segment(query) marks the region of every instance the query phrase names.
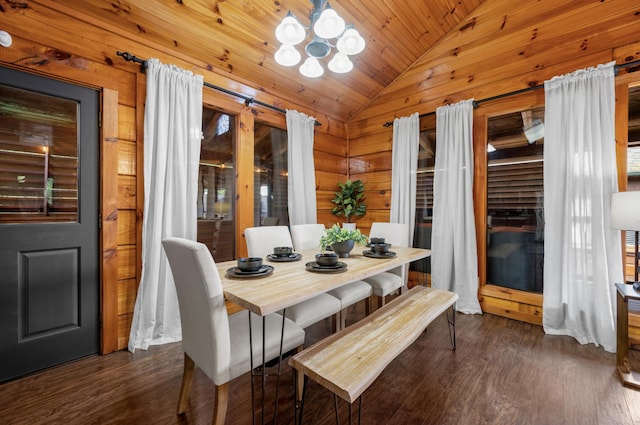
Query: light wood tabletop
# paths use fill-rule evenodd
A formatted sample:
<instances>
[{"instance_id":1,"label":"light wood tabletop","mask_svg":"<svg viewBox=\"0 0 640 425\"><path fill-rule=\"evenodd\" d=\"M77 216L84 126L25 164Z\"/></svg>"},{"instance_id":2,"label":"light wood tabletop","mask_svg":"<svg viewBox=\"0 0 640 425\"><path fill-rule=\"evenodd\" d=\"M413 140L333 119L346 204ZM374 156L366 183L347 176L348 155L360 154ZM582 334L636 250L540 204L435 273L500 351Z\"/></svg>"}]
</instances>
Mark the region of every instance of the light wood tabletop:
<instances>
[{"instance_id":1,"label":"light wood tabletop","mask_svg":"<svg viewBox=\"0 0 640 425\"><path fill-rule=\"evenodd\" d=\"M226 271L238 265L235 260L217 264L225 296L229 300L253 312L262 316L273 313L348 283L366 278L408 263L428 257L431 251L426 249L397 247L392 247L391 251L395 252L397 256L390 258L372 258L362 255L364 248L356 245L349 258L340 258L347 266L345 271L335 273L317 272L308 271L305 266L306 263L315 261L315 254L319 253L318 249L299 251L302 257L299 261L289 262L273 262L265 259L264 264L272 266L274 270L272 274L257 278L237 278L228 276Z\"/></svg>"}]
</instances>

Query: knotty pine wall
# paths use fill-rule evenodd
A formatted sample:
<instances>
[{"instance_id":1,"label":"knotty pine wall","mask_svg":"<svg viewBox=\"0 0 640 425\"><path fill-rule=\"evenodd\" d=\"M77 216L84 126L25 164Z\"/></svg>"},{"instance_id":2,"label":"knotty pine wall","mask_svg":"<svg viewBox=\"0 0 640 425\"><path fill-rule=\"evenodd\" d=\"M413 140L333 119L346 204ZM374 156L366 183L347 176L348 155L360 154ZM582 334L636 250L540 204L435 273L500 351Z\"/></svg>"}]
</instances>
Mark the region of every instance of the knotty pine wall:
<instances>
[{"instance_id":1,"label":"knotty pine wall","mask_svg":"<svg viewBox=\"0 0 640 425\"><path fill-rule=\"evenodd\" d=\"M542 84L545 80L583 68L613 61L622 64L640 59L640 3L634 0L588 1L561 0L552 2L523 0L515 11L510 1L488 1L481 5L453 31L436 45L382 92L370 105L349 121L349 170L352 178L361 178L367 187L368 213L358 223L359 228L367 229L373 221L386 221L389 217L391 166L392 128L382 126L397 117L434 112L437 107L472 98L480 100ZM474 112L474 150L475 162L474 187L480 284L479 295L483 311L497 314L541 325L542 295L493 286L485 286L486 258L486 123L488 117L544 105L544 91L540 89L519 95L481 104ZM640 72L633 74L637 67L621 71L617 79L616 120L619 170L626 170L627 120L627 95L629 83L640 82ZM626 187L626 171L621 171L619 178L621 191ZM430 117L421 119L421 127L425 126Z\"/></svg>"},{"instance_id":2,"label":"knotty pine wall","mask_svg":"<svg viewBox=\"0 0 640 425\"><path fill-rule=\"evenodd\" d=\"M347 173L347 142L346 123L324 116L317 116L311 109L277 97L265 94L243 82L239 82L220 74L195 58L186 57L178 51L156 48L110 31L108 26L83 16L82 12L69 10L63 4L22 1L18 6L14 2L0 1L1 29L9 32L14 39L11 48L0 48L0 65L35 73L93 88L102 91L101 177L101 285L102 353L126 348L141 269L141 229L143 205L143 170L142 155L145 79L138 64L127 62L116 55L116 51L127 51L143 59L154 57L203 75L206 82L238 92L243 92L263 102L285 109L294 109L315 117L322 125L316 128L314 153L317 179L319 221L331 226L334 221L330 213L332 196L338 182L345 180ZM246 247L241 230L253 225L253 126L256 121L286 129L285 115L266 108L245 106L242 100L205 87L204 104L236 115L238 140L236 156L237 178L236 220L240 230L237 234L238 255L246 255Z\"/></svg>"}]
</instances>

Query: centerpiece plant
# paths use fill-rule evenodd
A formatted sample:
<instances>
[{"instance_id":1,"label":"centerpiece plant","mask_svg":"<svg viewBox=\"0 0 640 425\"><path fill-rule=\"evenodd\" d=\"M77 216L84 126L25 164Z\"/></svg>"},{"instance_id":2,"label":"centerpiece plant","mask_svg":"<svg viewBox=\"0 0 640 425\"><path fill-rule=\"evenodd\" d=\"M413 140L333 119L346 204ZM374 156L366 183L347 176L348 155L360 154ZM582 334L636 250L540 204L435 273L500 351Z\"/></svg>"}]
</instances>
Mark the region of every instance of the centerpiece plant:
<instances>
[{"instance_id":1,"label":"centerpiece plant","mask_svg":"<svg viewBox=\"0 0 640 425\"><path fill-rule=\"evenodd\" d=\"M366 245L367 241L367 236L361 233L359 229L351 229L343 228L338 224L334 224L331 228L327 229L325 235L321 237L320 244L322 252L330 248L340 257L348 257L355 243L362 245Z\"/></svg>"}]
</instances>

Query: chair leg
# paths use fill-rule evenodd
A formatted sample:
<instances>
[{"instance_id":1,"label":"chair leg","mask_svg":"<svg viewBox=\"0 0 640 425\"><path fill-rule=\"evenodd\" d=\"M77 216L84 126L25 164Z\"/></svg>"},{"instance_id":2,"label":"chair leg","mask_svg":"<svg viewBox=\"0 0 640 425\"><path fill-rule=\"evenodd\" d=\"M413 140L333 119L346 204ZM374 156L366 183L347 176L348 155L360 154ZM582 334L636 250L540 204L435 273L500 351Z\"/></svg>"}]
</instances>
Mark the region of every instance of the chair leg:
<instances>
[{"instance_id":1,"label":"chair leg","mask_svg":"<svg viewBox=\"0 0 640 425\"><path fill-rule=\"evenodd\" d=\"M348 310L349 309L345 308L340 311L340 330L346 328L346 320L348 312Z\"/></svg>"},{"instance_id":2,"label":"chair leg","mask_svg":"<svg viewBox=\"0 0 640 425\"><path fill-rule=\"evenodd\" d=\"M177 408L177 413L180 414L184 413L186 409L188 404L193 374L194 368L194 363L192 359L184 352L184 362L183 375Z\"/></svg>"},{"instance_id":3,"label":"chair leg","mask_svg":"<svg viewBox=\"0 0 640 425\"><path fill-rule=\"evenodd\" d=\"M216 385L215 397L213 414L213 418L212 425L224 425L226 417L229 395L229 386L228 382L220 385Z\"/></svg>"}]
</instances>

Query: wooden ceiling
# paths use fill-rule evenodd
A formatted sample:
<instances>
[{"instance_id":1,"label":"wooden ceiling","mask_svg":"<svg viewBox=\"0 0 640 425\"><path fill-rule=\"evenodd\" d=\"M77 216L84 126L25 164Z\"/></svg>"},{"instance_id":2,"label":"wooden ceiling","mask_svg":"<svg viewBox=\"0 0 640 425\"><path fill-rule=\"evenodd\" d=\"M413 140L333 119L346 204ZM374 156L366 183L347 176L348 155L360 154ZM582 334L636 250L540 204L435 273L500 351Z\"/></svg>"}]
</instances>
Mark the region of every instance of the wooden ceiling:
<instances>
[{"instance_id":1,"label":"wooden ceiling","mask_svg":"<svg viewBox=\"0 0 640 425\"><path fill-rule=\"evenodd\" d=\"M292 11L304 25L308 24L312 4L311 0L166 0L65 0L65 6L85 16L95 24L110 30L133 35L135 39L154 48L167 50L207 63L214 71L325 115L346 122L366 106L444 36L453 30L485 0L438 0L418 1L396 0L333 0L330 5L349 23L353 23L365 40L367 45L363 52L353 57L354 70L347 74L335 74L326 69L327 58L322 61L325 71L324 75L316 79L307 78L301 75L296 67L289 68L278 65L272 57L280 45L275 37L275 28L288 12ZM275 105L283 108L292 105Z\"/></svg>"}]
</instances>

